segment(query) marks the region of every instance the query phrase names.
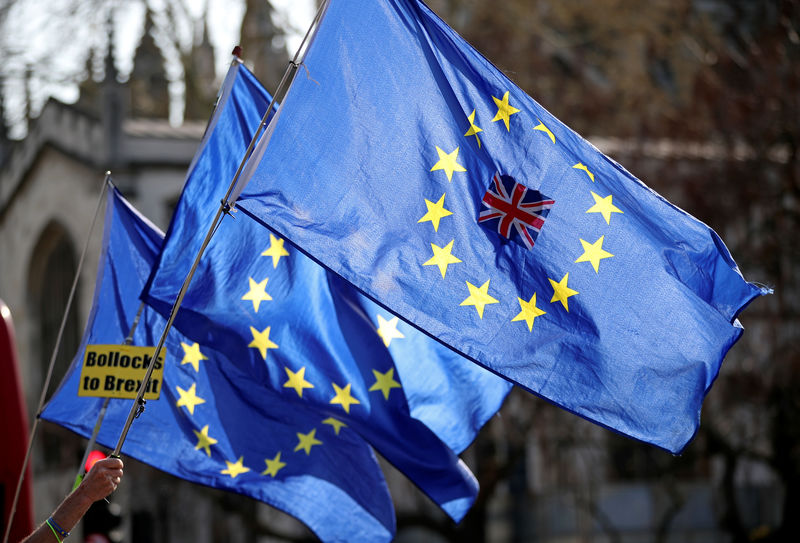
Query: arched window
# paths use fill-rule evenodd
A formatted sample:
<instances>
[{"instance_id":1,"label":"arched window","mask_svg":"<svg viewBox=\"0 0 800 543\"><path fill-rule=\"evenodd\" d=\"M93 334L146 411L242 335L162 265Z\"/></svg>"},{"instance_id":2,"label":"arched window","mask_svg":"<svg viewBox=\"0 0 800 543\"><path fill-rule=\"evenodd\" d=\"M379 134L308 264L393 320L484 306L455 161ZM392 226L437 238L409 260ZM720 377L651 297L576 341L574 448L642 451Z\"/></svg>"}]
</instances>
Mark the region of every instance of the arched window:
<instances>
[{"instance_id":1,"label":"arched window","mask_svg":"<svg viewBox=\"0 0 800 543\"><path fill-rule=\"evenodd\" d=\"M52 222L43 231L35 248L29 267L29 298L34 321L31 353L38 366L32 382L38 383L35 396L37 401L45 380L76 272L76 259L74 246L65 229L58 223ZM77 466L82 452L77 438L72 433L51 424L43 424L39 442L42 456L36 467L43 469L59 467ZM51 396L60 382L79 347L81 331L77 303L80 298L76 292L65 326L46 398Z\"/></svg>"}]
</instances>

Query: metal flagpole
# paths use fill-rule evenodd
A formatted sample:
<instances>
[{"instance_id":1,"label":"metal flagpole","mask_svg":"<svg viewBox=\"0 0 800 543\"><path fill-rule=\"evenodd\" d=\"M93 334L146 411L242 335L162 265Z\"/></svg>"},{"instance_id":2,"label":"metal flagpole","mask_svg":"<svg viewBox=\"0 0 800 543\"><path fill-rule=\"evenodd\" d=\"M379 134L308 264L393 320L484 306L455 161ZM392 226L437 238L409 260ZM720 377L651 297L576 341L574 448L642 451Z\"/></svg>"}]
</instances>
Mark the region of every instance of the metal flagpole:
<instances>
[{"instance_id":1,"label":"metal flagpole","mask_svg":"<svg viewBox=\"0 0 800 543\"><path fill-rule=\"evenodd\" d=\"M79 465L75 480L72 489L73 490L79 485L86 471L85 466L89 455L96 442L97 436L100 429L110 401L110 397L106 397L103 403L94 426L92 434L88 442L82 459ZM125 345L130 345L133 340L133 336L137 327L142 313L145 306L144 302L141 302L130 330L123 343Z\"/></svg>"},{"instance_id":2,"label":"metal flagpole","mask_svg":"<svg viewBox=\"0 0 800 543\"><path fill-rule=\"evenodd\" d=\"M278 97L283 97L299 66L297 61L309 37L318 24L329 0L322 2L298 49L293 58L289 63L280 83L250 143L209 228L205 238L185 279L170 312L167 322L156 347L120 435L118 442L111 456L119 457L124 442L133 420L143 412L145 407L144 395L148 385L157 360L165 343L166 337L173 324L197 267L204 252L221 222L223 215L229 214L231 207L228 200L253 149L267 123L270 114Z\"/></svg>"},{"instance_id":3,"label":"metal flagpole","mask_svg":"<svg viewBox=\"0 0 800 543\"><path fill-rule=\"evenodd\" d=\"M106 171L102 187L93 218L77 268L55 343L40 398L33 426L30 434L28 448L22 466L10 512L8 524L4 533L3 543L7 543L10 533L24 477L30 457L34 439L37 429L46 395L50 382L66 323L73 301L80 275L94 227L101 208L111 175L111 171Z\"/></svg>"}]
</instances>

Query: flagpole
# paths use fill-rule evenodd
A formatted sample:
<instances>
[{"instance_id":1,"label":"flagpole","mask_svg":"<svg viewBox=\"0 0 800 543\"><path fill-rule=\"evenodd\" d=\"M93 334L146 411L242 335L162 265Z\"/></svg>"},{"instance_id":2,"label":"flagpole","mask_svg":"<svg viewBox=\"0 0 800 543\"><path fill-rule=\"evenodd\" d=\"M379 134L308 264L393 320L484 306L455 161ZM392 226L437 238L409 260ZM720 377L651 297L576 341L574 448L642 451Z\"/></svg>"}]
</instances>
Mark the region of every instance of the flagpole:
<instances>
[{"instance_id":1,"label":"flagpole","mask_svg":"<svg viewBox=\"0 0 800 543\"><path fill-rule=\"evenodd\" d=\"M267 127L267 121L276 103L283 99L299 67L298 59L305 50L308 40L311 35L313 30L317 27L326 8L330 0L323 0L320 5L315 16L306 32L291 61L289 61L288 65L255 134L250 142L243 158L235 174L223 199L222 204L230 209L230 197L238 182L240 175L256 144L262 131Z\"/></svg>"},{"instance_id":2,"label":"flagpole","mask_svg":"<svg viewBox=\"0 0 800 543\"><path fill-rule=\"evenodd\" d=\"M284 96L299 66L298 61L301 54L305 49L309 37L320 21L329 1L325 0L321 3L316 15L305 35L293 58L289 63L278 87L247 148L238 168L218 209L213 219L203 242L183 283L171 310L163 331L151 359L125 423L120 434L117 444L111 456L119 457L123 445L133 421L144 411L145 405L144 395L169 331L173 324L200 260L212 238L219 226L224 215L229 215L231 208L229 198L237 183L240 175L259 137L266 126L277 99Z\"/></svg>"},{"instance_id":3,"label":"flagpole","mask_svg":"<svg viewBox=\"0 0 800 543\"><path fill-rule=\"evenodd\" d=\"M95 211L77 267L60 326L53 349L39 401L33 426L30 434L28 446L23 462L9 516L8 522L3 539L3 543L7 543L9 538L24 477L30 457L35 436L56 360L66 323L74 298L84 261L88 250L90 239L106 193L111 175L111 171L106 171L103 181L102 187Z\"/></svg>"},{"instance_id":4,"label":"flagpole","mask_svg":"<svg viewBox=\"0 0 800 543\"><path fill-rule=\"evenodd\" d=\"M75 480L73 486L73 490L79 485L82 480L83 476L86 471L85 466L89 455L96 442L97 436L98 435L110 401L110 397L106 396L93 429L92 434L88 442L82 459L79 465ZM133 341L133 335L138 325L142 313L145 306L144 302L141 302L129 332L126 337L123 343L125 345L130 345Z\"/></svg>"}]
</instances>

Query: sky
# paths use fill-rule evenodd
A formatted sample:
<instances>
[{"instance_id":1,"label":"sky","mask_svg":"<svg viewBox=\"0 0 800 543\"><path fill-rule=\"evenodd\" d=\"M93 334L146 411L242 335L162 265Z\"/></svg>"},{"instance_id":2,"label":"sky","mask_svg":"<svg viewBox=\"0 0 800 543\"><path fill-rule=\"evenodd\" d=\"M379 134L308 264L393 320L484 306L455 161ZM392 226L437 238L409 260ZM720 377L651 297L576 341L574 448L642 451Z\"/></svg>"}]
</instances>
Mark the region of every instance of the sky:
<instances>
[{"instance_id":1,"label":"sky","mask_svg":"<svg viewBox=\"0 0 800 543\"><path fill-rule=\"evenodd\" d=\"M194 10L194 14L198 16L202 13L203 6L207 1L209 5L209 20L213 22L210 28L210 37L217 50L218 66L224 69L229 60L229 54L236 43L240 28L243 14L243 1L231 2L231 0L185 0L190 8ZM274 22L288 30L287 47L290 56L294 54L314 16L316 8L313 0L271 0L272 5L276 12Z\"/></svg>"}]
</instances>

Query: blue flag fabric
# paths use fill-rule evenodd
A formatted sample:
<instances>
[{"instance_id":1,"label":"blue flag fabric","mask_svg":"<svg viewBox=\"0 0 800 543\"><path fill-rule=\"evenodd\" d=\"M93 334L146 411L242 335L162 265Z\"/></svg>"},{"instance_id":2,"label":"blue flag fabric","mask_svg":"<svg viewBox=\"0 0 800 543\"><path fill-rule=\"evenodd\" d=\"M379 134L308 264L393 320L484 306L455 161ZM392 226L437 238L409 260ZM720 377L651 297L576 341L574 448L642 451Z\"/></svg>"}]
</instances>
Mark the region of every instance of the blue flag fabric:
<instances>
[{"instance_id":1,"label":"blue flag fabric","mask_svg":"<svg viewBox=\"0 0 800 543\"><path fill-rule=\"evenodd\" d=\"M144 413L134 421L122 450L123 454L187 480L253 497L295 516L326 541L362 540L391 541L395 530L394 511L383 476L372 449L355 434L325 423L325 416L302 405L287 407L283 398L253 381L221 353L188 340L173 329L168 335L161 398L148 401ZM124 341L141 304L138 298L161 246L163 236L113 190L109 192L103 248L92 311L82 345L59 389L44 410L41 417L88 437L91 433L103 399L77 396L83 355L87 344L119 344ZM113 449L130 410L131 400L111 399L97 442ZM133 345L155 345L164 329L165 319L145 306L133 336Z\"/></svg>"},{"instance_id":2,"label":"blue flag fabric","mask_svg":"<svg viewBox=\"0 0 800 543\"><path fill-rule=\"evenodd\" d=\"M306 405L329 415L332 427L358 433L456 520L461 520L477 494L477 481L456 455L471 442L482 425L498 410L512 385L488 371L463 361L460 356L404 323L277 237L264 235L263 226L243 215L222 221L203 256L175 321L175 327L201 346L211 346L221 352L255 383L277 392L290 405ZM215 207L222 198L270 99L246 68L240 67L230 86L230 99L222 101L175 211L161 255L142 298L166 316L203 239Z\"/></svg>"},{"instance_id":3,"label":"blue flag fabric","mask_svg":"<svg viewBox=\"0 0 800 543\"><path fill-rule=\"evenodd\" d=\"M482 365L562 407L599 424L676 453L684 448L698 429L702 401L718 373L723 357L743 332L735 316L751 299L768 292L745 281L721 239L707 226L673 206L556 119L508 79L426 7L416 0L381 0L367 3L331 0L303 63L309 76L295 78L271 128L271 138L262 138L235 193L242 192L236 207L257 218L394 313ZM492 228L477 223L488 199L507 224ZM489 196L495 174L511 178L520 186L504 196ZM537 205L522 198L526 192L538 191ZM534 206L553 201L545 214ZM518 243L527 233L530 243Z\"/></svg>"}]
</instances>

